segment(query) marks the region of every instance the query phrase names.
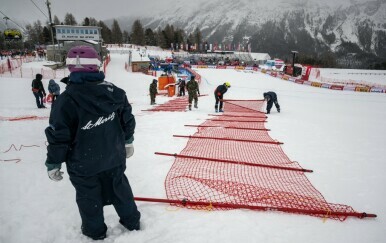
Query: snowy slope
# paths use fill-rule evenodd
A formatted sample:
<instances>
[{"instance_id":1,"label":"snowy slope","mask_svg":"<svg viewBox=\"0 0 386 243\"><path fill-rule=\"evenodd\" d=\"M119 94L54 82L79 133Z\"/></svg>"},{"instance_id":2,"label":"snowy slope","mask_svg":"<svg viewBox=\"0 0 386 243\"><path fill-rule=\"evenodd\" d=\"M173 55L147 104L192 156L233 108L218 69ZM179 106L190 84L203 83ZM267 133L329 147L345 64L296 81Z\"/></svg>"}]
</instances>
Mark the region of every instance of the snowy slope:
<instances>
[{"instance_id":1,"label":"snowy slope","mask_svg":"<svg viewBox=\"0 0 386 243\"><path fill-rule=\"evenodd\" d=\"M298 161L302 167L315 170L308 177L311 182L325 197L328 202L347 204L359 211L378 214L378 218L361 220L353 218L340 222L307 216L273 212L263 212L244 210L218 211L197 211L172 207L164 204L137 202L142 215L142 231L128 233L118 222L118 218L112 206L105 207L105 220L108 227L108 237L104 242L224 242L291 242L340 243L385 242L386 212L384 187L386 180L384 173L386 169L386 128L384 124L386 117L386 94L335 91L294 84L259 73L253 73L231 70L218 70L202 69L196 70L202 75L201 94L210 94L199 99L199 109L191 112L145 112L140 110L149 108L148 87L153 77L140 74L129 73L124 70L125 54L112 54L112 60L108 67L107 79L126 90L136 116L135 155L127 161L127 174L135 196L165 198L164 180L173 162L173 158L156 156L153 152L180 152L188 140L172 137L173 133L192 135L196 129L184 127L184 124L201 124L214 110L213 88L227 80L232 86L224 97L231 99L261 99L264 91L271 90L277 92L282 110L280 114L273 110L266 127L271 129L270 136L284 142L283 149L290 159ZM48 124L48 120L14 122L0 121L0 233L0 242L13 243L58 242L93 242L80 234L80 221L75 200L75 193L66 173L63 181L57 183L48 179L44 164L46 151L44 130ZM30 79L0 78L0 117L26 115L48 116L50 109L40 110L36 108L30 89ZM13 143L18 148L22 145L35 145L40 147L23 147L19 152L14 149L4 153ZM157 96L157 103L168 101L167 97ZM22 159L19 163L2 161L15 158ZM47 88L47 80L43 81Z\"/></svg>"}]
</instances>

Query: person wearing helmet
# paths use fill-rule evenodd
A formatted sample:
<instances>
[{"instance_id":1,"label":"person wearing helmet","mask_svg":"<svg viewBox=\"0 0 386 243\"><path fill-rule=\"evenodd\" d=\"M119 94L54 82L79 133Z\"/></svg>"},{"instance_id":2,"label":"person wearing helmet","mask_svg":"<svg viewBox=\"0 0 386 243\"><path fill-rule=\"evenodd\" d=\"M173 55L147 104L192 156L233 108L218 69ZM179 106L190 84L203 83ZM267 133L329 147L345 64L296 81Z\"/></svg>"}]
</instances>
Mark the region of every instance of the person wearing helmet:
<instances>
[{"instance_id":1,"label":"person wearing helmet","mask_svg":"<svg viewBox=\"0 0 386 243\"><path fill-rule=\"evenodd\" d=\"M268 92L264 93L263 94L264 98L267 103L266 110L266 114L270 114L270 111L274 103L278 112L280 113L280 106L278 102L276 93L271 91Z\"/></svg>"},{"instance_id":2,"label":"person wearing helmet","mask_svg":"<svg viewBox=\"0 0 386 243\"><path fill-rule=\"evenodd\" d=\"M190 81L187 82L186 86L187 92L188 90L189 100L189 110L191 110L193 99L194 101L194 107L197 108L198 108L198 95L200 95L199 86L199 85L196 80L195 82L195 77L196 76L192 75Z\"/></svg>"},{"instance_id":3,"label":"person wearing helmet","mask_svg":"<svg viewBox=\"0 0 386 243\"><path fill-rule=\"evenodd\" d=\"M214 92L215 100L215 112L223 112L223 96L231 86L229 82L225 82L224 84L220 85L216 88Z\"/></svg>"},{"instance_id":4,"label":"person wearing helmet","mask_svg":"<svg viewBox=\"0 0 386 243\"><path fill-rule=\"evenodd\" d=\"M100 240L106 238L107 227L104 222L103 207L107 205L113 205L120 219L119 222L130 231L140 229L140 213L137 209L129 182L124 173L126 166L126 159L132 156L134 152L133 141L133 136L136 124L135 119L132 113L132 108L128 101L125 91L111 83L104 81L105 77L104 73L99 71L101 63L99 55L94 48L87 46L75 46L69 50L66 61L70 74L65 91L57 99L50 113L49 126L45 130L48 143L46 165L49 178L54 181L62 181L61 163L65 161L69 178L76 191L76 201L82 221L81 232L85 235L95 240Z\"/></svg>"},{"instance_id":5,"label":"person wearing helmet","mask_svg":"<svg viewBox=\"0 0 386 243\"><path fill-rule=\"evenodd\" d=\"M158 94L157 83L158 81L155 79L153 79L152 83L150 85L149 90L151 102L151 105L155 105L156 104L155 101L156 95Z\"/></svg>"}]
</instances>

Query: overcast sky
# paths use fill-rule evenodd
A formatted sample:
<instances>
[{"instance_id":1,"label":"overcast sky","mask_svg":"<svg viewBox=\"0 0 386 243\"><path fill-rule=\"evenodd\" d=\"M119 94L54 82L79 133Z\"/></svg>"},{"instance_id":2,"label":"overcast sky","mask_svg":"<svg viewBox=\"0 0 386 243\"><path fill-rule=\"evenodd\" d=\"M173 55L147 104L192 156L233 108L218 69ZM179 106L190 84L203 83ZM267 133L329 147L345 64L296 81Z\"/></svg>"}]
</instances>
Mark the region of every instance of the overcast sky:
<instances>
[{"instance_id":1,"label":"overcast sky","mask_svg":"<svg viewBox=\"0 0 386 243\"><path fill-rule=\"evenodd\" d=\"M184 7L183 3L190 0L50 0L51 4L52 18L55 14L62 22L66 13L72 13L80 24L85 17L93 17L99 20L103 20L121 17L122 16L132 16L136 17L153 13L161 14L171 4L177 4ZM28 23L32 23L38 19L45 23L48 19L48 13L46 5L46 0L0 0L0 15L3 19L4 14L19 24L24 25ZM248 0L251 1L270 1L271 3L284 1L299 2L306 2L312 1L325 4L339 4L342 2L364 2L370 0ZM199 8L201 1L212 1L210 0L192 0L196 5L195 7ZM1 22L0 26L4 26L5 21L1 18ZM221 0L224 1L238 1L236 0ZM298 3L299 7L303 5Z\"/></svg>"},{"instance_id":2,"label":"overcast sky","mask_svg":"<svg viewBox=\"0 0 386 243\"><path fill-rule=\"evenodd\" d=\"M78 22L80 22L86 17L93 17L98 20L102 20L120 17L120 16L139 15L149 11L153 11L157 9L163 8L174 1L172 0L93 0L50 0L51 4L52 18L55 14L62 21L66 13L68 12L73 14ZM48 14L46 3L45 5L46 0L0 0L0 10L3 14L0 13L1 18L3 18L5 14L11 19L22 24L30 22L31 23L39 19L46 22Z\"/></svg>"}]
</instances>

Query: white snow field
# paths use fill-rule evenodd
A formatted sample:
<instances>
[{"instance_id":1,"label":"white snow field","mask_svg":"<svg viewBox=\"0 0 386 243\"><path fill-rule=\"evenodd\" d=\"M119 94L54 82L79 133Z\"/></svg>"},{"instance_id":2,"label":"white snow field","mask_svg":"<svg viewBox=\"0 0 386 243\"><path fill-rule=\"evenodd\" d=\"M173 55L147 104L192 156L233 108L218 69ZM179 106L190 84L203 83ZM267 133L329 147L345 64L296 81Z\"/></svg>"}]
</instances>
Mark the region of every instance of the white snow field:
<instances>
[{"instance_id":1,"label":"white snow field","mask_svg":"<svg viewBox=\"0 0 386 243\"><path fill-rule=\"evenodd\" d=\"M298 161L303 168L313 169L314 173L306 175L315 188L320 191L328 202L350 205L357 211L378 214L377 218L349 218L344 222L288 213L244 210L214 211L203 211L172 207L168 204L141 202L136 202L142 215L140 231L128 232L118 223L119 219L112 206L105 207L105 221L108 226L107 238L103 242L151 242L176 243L219 242L223 243L246 242L262 242L361 243L365 242L380 243L386 242L386 175L386 94L328 90L298 84L278 79L264 74L232 70L196 69L203 78L201 85L201 94L209 94L199 98L199 108L189 112L151 112L141 111L151 107L147 89L153 77L142 74L126 72L124 66L127 54L112 54L110 63L107 69L107 79L125 90L133 108L137 123L134 142L135 154L128 160L126 173L136 197L166 198L164 183L166 176L174 161L172 157L156 156L154 152L179 153L187 143L186 139L173 137L172 134L191 135L197 130L191 127L184 127L184 124L200 124L214 112L213 89L228 80L232 86L225 95L225 99L261 99L264 91L276 91L282 110L280 114L273 108L266 124L271 137L285 143L281 146L291 160ZM63 163L64 179L59 182L50 181L44 164L46 157L46 141L44 130L48 125L48 119L34 120L8 121L3 119L0 124L0 243L36 243L93 242L81 234L81 223L75 199L75 193ZM44 117L49 115L50 109L37 109L31 90L31 78L0 78L0 117L35 116ZM171 98L158 96L156 102L162 103ZM46 88L49 82L45 78L43 82ZM62 91L66 88L60 83Z\"/></svg>"}]
</instances>

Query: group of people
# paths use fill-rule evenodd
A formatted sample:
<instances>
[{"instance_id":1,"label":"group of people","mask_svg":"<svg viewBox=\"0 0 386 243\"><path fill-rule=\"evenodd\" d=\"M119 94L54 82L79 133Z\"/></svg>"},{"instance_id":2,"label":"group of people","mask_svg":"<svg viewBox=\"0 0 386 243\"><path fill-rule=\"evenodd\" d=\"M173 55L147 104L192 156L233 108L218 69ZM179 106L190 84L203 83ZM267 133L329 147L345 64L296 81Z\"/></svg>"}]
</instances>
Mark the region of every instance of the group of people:
<instances>
[{"instance_id":1,"label":"group of people","mask_svg":"<svg viewBox=\"0 0 386 243\"><path fill-rule=\"evenodd\" d=\"M192 105L194 101L194 108L198 108L198 96L200 96L199 85L195 78L193 74L189 80L185 85L185 80L179 79L176 85L178 88L178 96L185 96L185 88L188 92L189 98L189 107L188 105L189 110L192 110ZM229 82L225 82L217 87L214 91L215 103L215 112L223 112L223 96L228 90L231 86ZM274 103L278 112L280 113L280 105L279 105L276 93L272 91L270 91L263 94L264 99L267 103L266 110L266 114L270 114L271 109ZM158 93L157 86L157 80L153 79L152 83L150 84L149 91L150 93L151 105L157 104L155 102L155 98Z\"/></svg>"},{"instance_id":2,"label":"group of people","mask_svg":"<svg viewBox=\"0 0 386 243\"><path fill-rule=\"evenodd\" d=\"M119 221L128 231L141 230L140 221L141 215L136 205L130 184L125 174L126 166L126 160L134 155L134 134L136 126L136 121L130 104L124 90L105 80L105 75L99 68L101 64L99 55L91 46L75 46L69 50L66 61L70 74L63 82L67 85L65 90L56 100L50 114L49 125L45 130L48 143L46 165L48 177L52 180L57 182L63 180L62 163L65 162L69 178L76 192L76 199L82 223L80 232L94 240L101 240L106 238L107 227L104 221L103 209L104 205L113 205L119 217ZM193 75L186 85L189 96L189 110L193 106L198 109L199 86ZM214 93L216 101L215 106L216 111L223 111L223 96L231 86L228 81L217 87ZM43 105L40 101L40 94L46 95L41 81L42 75L38 74L32 84L39 109ZM263 93L268 102L267 113L274 102L280 112L276 94L272 92ZM157 81L155 78L150 85L151 104L155 104L155 96L157 92Z\"/></svg>"},{"instance_id":3,"label":"group of people","mask_svg":"<svg viewBox=\"0 0 386 243\"><path fill-rule=\"evenodd\" d=\"M42 80L43 76L40 74L36 74L35 79L34 78L31 85L32 87L33 96L34 95L36 100L36 104L38 108L46 108L44 104L44 99L46 96L46 92L43 85ZM50 79L48 87L49 95L51 98L53 103L59 95L60 93L60 86L52 79Z\"/></svg>"}]
</instances>

